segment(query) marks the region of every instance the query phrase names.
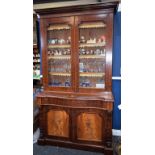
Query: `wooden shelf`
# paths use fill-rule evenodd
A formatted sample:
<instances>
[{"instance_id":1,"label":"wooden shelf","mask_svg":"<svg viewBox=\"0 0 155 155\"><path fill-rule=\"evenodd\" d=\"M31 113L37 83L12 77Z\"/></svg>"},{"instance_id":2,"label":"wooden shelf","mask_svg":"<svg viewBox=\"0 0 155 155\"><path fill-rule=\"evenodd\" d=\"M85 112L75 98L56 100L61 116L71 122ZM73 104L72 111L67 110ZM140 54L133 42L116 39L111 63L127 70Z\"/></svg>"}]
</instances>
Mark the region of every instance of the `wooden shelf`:
<instances>
[{"instance_id":1,"label":"wooden shelf","mask_svg":"<svg viewBox=\"0 0 155 155\"><path fill-rule=\"evenodd\" d=\"M84 29L91 28L102 28L107 27L105 26L107 25L102 22L94 22L96 23L92 22L88 22L87 24L85 23L80 25L79 28L86 28Z\"/></svg>"},{"instance_id":2,"label":"wooden shelf","mask_svg":"<svg viewBox=\"0 0 155 155\"><path fill-rule=\"evenodd\" d=\"M80 72L80 76L84 76L85 78L85 76L90 77L101 77L105 75L105 73L101 73L87 72Z\"/></svg>"},{"instance_id":3,"label":"wooden shelf","mask_svg":"<svg viewBox=\"0 0 155 155\"><path fill-rule=\"evenodd\" d=\"M104 42L102 43L82 43L78 46L81 47L101 47L106 45L106 43Z\"/></svg>"},{"instance_id":4,"label":"wooden shelf","mask_svg":"<svg viewBox=\"0 0 155 155\"><path fill-rule=\"evenodd\" d=\"M57 44L51 44L53 45L48 45L48 48L70 48L72 46L69 44L61 44L63 45L59 44L61 45Z\"/></svg>"},{"instance_id":5,"label":"wooden shelf","mask_svg":"<svg viewBox=\"0 0 155 155\"><path fill-rule=\"evenodd\" d=\"M66 30L70 29L70 26L69 25L65 25L61 24L62 25L53 25L48 28L48 31L57 30Z\"/></svg>"},{"instance_id":6,"label":"wooden shelf","mask_svg":"<svg viewBox=\"0 0 155 155\"><path fill-rule=\"evenodd\" d=\"M71 73L67 73L59 72L50 72L50 75L61 76L71 76Z\"/></svg>"},{"instance_id":7,"label":"wooden shelf","mask_svg":"<svg viewBox=\"0 0 155 155\"><path fill-rule=\"evenodd\" d=\"M52 55L54 56L50 56L47 58L52 59L70 59L72 57L69 55Z\"/></svg>"},{"instance_id":8,"label":"wooden shelf","mask_svg":"<svg viewBox=\"0 0 155 155\"><path fill-rule=\"evenodd\" d=\"M80 88L84 89L82 88L87 89L100 89L98 90L103 89L106 87L101 88L91 87L80 87L82 86L78 87Z\"/></svg>"},{"instance_id":9,"label":"wooden shelf","mask_svg":"<svg viewBox=\"0 0 155 155\"><path fill-rule=\"evenodd\" d=\"M87 58L105 58L105 55L80 55L79 57L80 59Z\"/></svg>"}]
</instances>

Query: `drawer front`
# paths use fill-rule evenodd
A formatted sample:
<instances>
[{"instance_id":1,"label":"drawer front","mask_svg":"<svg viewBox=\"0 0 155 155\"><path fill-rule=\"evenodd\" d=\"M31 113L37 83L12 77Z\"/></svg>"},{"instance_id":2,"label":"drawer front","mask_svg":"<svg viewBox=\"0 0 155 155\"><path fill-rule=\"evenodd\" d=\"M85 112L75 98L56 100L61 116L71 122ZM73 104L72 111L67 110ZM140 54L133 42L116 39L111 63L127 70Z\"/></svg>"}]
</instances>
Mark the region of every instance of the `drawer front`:
<instances>
[{"instance_id":1,"label":"drawer front","mask_svg":"<svg viewBox=\"0 0 155 155\"><path fill-rule=\"evenodd\" d=\"M60 106L66 106L75 108L78 107L76 108L81 107L87 107L85 108L90 107L99 108L108 109L112 109L112 107L113 103L111 102L105 102L101 100L80 100L70 99L56 98L52 98L48 97L50 98L44 98L42 99L42 103L40 104L47 104L45 105L50 104Z\"/></svg>"}]
</instances>

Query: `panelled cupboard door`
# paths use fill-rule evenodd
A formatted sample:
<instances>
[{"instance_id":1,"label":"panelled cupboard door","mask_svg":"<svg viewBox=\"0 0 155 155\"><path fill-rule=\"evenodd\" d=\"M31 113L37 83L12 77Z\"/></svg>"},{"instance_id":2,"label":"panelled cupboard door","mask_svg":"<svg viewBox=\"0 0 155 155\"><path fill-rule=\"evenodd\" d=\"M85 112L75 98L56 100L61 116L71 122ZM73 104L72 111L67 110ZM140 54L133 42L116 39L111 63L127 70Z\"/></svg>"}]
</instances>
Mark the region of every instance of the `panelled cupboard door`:
<instances>
[{"instance_id":1,"label":"panelled cupboard door","mask_svg":"<svg viewBox=\"0 0 155 155\"><path fill-rule=\"evenodd\" d=\"M79 115L78 114L77 121L77 139L83 141L87 141L87 142L91 141L100 142L102 141L102 131L103 133L102 124L102 118L99 114L93 113L84 112Z\"/></svg>"},{"instance_id":2,"label":"panelled cupboard door","mask_svg":"<svg viewBox=\"0 0 155 155\"><path fill-rule=\"evenodd\" d=\"M77 43L75 48L76 52L77 62L76 82L77 80L76 86L80 92L87 92L89 89L89 92L100 92L106 90L110 91L111 87L111 70L112 48L112 21L113 15L109 13L105 13L107 14L96 14L88 15L76 16L75 19L75 42Z\"/></svg>"},{"instance_id":3,"label":"panelled cupboard door","mask_svg":"<svg viewBox=\"0 0 155 155\"><path fill-rule=\"evenodd\" d=\"M69 116L67 112L66 111L57 109L56 111L56 109L52 110L52 109L48 111L47 116L47 134L51 136L65 137L69 137Z\"/></svg>"},{"instance_id":4,"label":"panelled cupboard door","mask_svg":"<svg viewBox=\"0 0 155 155\"><path fill-rule=\"evenodd\" d=\"M41 43L43 56L43 77L45 90L55 90L70 91L73 89L74 85L74 74L73 69L74 71L73 56L73 41L74 43L73 36L73 27L74 17L63 17L59 18L50 18L42 19L41 22L41 32L43 39L41 39Z\"/></svg>"}]
</instances>

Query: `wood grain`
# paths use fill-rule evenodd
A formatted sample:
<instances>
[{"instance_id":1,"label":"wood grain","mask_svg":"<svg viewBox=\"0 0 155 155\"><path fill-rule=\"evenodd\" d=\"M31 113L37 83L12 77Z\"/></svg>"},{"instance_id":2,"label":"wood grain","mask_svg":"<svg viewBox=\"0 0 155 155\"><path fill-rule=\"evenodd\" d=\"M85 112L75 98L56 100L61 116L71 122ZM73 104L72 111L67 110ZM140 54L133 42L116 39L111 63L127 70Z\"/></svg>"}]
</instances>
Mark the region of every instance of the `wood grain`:
<instances>
[{"instance_id":1,"label":"wood grain","mask_svg":"<svg viewBox=\"0 0 155 155\"><path fill-rule=\"evenodd\" d=\"M102 139L102 126L101 128L102 122L102 118L97 114L84 113L80 114L77 118L77 139L81 140L92 141L101 141Z\"/></svg>"},{"instance_id":2,"label":"wood grain","mask_svg":"<svg viewBox=\"0 0 155 155\"><path fill-rule=\"evenodd\" d=\"M68 114L64 111L50 110L47 114L48 131L48 135L58 136L63 137L68 137L69 135L69 118Z\"/></svg>"}]
</instances>

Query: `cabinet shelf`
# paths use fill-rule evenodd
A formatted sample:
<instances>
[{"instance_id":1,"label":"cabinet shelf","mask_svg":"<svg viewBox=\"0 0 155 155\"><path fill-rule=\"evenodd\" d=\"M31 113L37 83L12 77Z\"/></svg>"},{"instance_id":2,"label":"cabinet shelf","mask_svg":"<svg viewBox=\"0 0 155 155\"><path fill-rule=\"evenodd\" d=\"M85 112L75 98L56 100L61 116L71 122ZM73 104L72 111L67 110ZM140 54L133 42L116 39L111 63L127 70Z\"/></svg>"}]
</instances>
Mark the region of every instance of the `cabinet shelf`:
<instances>
[{"instance_id":1,"label":"cabinet shelf","mask_svg":"<svg viewBox=\"0 0 155 155\"><path fill-rule=\"evenodd\" d=\"M106 45L106 43L105 42L101 43L82 43L78 46L83 48L86 47L101 47Z\"/></svg>"},{"instance_id":2,"label":"cabinet shelf","mask_svg":"<svg viewBox=\"0 0 155 155\"><path fill-rule=\"evenodd\" d=\"M53 48L51 49L56 48L70 48L72 46L69 44L59 44L61 45L57 44L51 44L53 45L48 45L48 48Z\"/></svg>"},{"instance_id":3,"label":"cabinet shelf","mask_svg":"<svg viewBox=\"0 0 155 155\"><path fill-rule=\"evenodd\" d=\"M101 77L105 75L105 73L101 73L87 72L80 72L80 76L83 77L87 76L88 77Z\"/></svg>"},{"instance_id":4,"label":"cabinet shelf","mask_svg":"<svg viewBox=\"0 0 155 155\"><path fill-rule=\"evenodd\" d=\"M80 87L78 88L87 89L96 89L97 90L104 89L104 86L103 88L91 87Z\"/></svg>"},{"instance_id":5,"label":"cabinet shelf","mask_svg":"<svg viewBox=\"0 0 155 155\"><path fill-rule=\"evenodd\" d=\"M80 55L79 57L80 59L89 58L105 58L105 55Z\"/></svg>"},{"instance_id":6,"label":"cabinet shelf","mask_svg":"<svg viewBox=\"0 0 155 155\"><path fill-rule=\"evenodd\" d=\"M85 23L80 25L79 28L86 28L84 29L91 28L102 28L107 27L105 26L107 25L102 22L95 22L97 23L91 22L86 23L88 24Z\"/></svg>"},{"instance_id":7,"label":"cabinet shelf","mask_svg":"<svg viewBox=\"0 0 155 155\"><path fill-rule=\"evenodd\" d=\"M52 59L70 59L72 57L69 55L53 55L55 56L50 56L47 58Z\"/></svg>"},{"instance_id":8,"label":"cabinet shelf","mask_svg":"<svg viewBox=\"0 0 155 155\"><path fill-rule=\"evenodd\" d=\"M59 72L50 72L50 75L61 76L71 76L71 73L67 73Z\"/></svg>"},{"instance_id":9,"label":"cabinet shelf","mask_svg":"<svg viewBox=\"0 0 155 155\"><path fill-rule=\"evenodd\" d=\"M69 25L54 25L50 26L47 30L49 31L56 30L66 30L70 29Z\"/></svg>"}]
</instances>

